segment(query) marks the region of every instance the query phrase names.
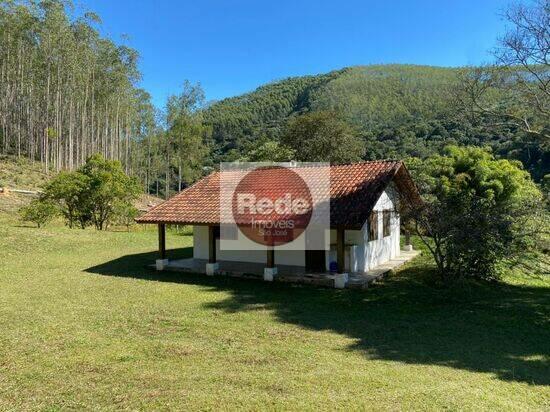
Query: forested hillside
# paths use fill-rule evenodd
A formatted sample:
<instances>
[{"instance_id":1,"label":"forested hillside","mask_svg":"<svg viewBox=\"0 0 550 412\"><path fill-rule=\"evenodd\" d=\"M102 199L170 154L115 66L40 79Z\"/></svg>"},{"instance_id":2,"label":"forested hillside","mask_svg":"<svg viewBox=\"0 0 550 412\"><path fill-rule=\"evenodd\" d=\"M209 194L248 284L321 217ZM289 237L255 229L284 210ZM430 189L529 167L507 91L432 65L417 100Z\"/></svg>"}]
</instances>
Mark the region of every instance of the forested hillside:
<instances>
[{"instance_id":1,"label":"forested hillside","mask_svg":"<svg viewBox=\"0 0 550 412\"><path fill-rule=\"evenodd\" d=\"M223 100L214 104L205 110L205 122L211 125L218 155L224 155L233 150L240 151L252 141L265 138L279 138L285 124L289 117L312 109L314 96L329 83L348 71L350 69L344 69L325 74L314 76L307 76L290 78L268 84L260 87L253 92Z\"/></svg>"},{"instance_id":2,"label":"forested hillside","mask_svg":"<svg viewBox=\"0 0 550 412\"><path fill-rule=\"evenodd\" d=\"M521 160L538 180L548 172L550 158L537 142L526 140L524 131L507 125L488 128L467 117L458 98L459 81L461 69L406 65L375 65L351 67L321 75L291 78L263 86L251 93L217 102L205 110L205 121L212 126L214 146L213 159L234 160L251 150L260 142L280 138L288 119L310 111L332 111L353 126L366 142L366 159L387 158L401 158L411 156L424 157L439 151L447 144L457 144L490 145L499 155Z\"/></svg>"},{"instance_id":3,"label":"forested hillside","mask_svg":"<svg viewBox=\"0 0 550 412\"><path fill-rule=\"evenodd\" d=\"M206 121L214 125L214 138L218 143L231 147L238 146L241 138L278 137L288 117L312 110L333 110L339 112L352 123L365 130L393 125L398 126L419 118L431 119L440 117L449 110L448 103L452 87L457 80L457 69L422 66L396 65L382 65L380 66L356 66L320 75L291 78L265 85L250 93L221 101L212 105L206 112Z\"/></svg>"},{"instance_id":4,"label":"forested hillside","mask_svg":"<svg viewBox=\"0 0 550 412\"><path fill-rule=\"evenodd\" d=\"M42 161L45 170L73 169L83 163L89 155L100 152L106 157L123 160L128 172L136 162L135 145L153 126L153 112L148 93L136 86L140 76L137 66L138 55L137 51L99 35L97 28L101 18L93 13L74 15L70 14L71 7L68 2L58 0L40 1L22 1L0 0L0 151L4 154L12 154Z\"/></svg>"}]
</instances>

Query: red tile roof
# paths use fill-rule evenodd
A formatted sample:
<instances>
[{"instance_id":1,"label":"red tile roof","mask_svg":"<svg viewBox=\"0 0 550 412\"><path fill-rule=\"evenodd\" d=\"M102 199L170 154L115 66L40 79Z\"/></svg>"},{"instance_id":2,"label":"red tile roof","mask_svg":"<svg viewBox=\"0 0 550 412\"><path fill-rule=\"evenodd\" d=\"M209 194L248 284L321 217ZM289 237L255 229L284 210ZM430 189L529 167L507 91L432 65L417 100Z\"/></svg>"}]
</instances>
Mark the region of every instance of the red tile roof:
<instances>
[{"instance_id":1,"label":"red tile roof","mask_svg":"<svg viewBox=\"0 0 550 412\"><path fill-rule=\"evenodd\" d=\"M363 225L379 197L388 184L393 180L401 194L405 194L411 199L415 200L419 199L418 193L414 184L402 162L398 161L372 161L353 164L330 166L330 218L332 227L339 226L350 228L359 228ZM221 224L220 211L220 181L227 182L228 175L221 175L232 172L214 172L183 191L157 206L137 219L137 223ZM281 172L281 168L267 168L261 170L263 182L272 182L265 186L286 184L277 179ZM317 167L302 167L300 171L313 177L320 172Z\"/></svg>"}]
</instances>

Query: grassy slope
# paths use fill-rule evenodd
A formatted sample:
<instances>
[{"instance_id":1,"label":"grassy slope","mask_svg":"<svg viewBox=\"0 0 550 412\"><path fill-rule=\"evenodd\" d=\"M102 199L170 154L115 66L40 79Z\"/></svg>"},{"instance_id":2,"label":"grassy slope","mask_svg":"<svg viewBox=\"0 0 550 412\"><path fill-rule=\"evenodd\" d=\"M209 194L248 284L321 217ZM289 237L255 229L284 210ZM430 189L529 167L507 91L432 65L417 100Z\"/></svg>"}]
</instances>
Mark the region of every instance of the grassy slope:
<instances>
[{"instance_id":1,"label":"grassy slope","mask_svg":"<svg viewBox=\"0 0 550 412\"><path fill-rule=\"evenodd\" d=\"M0 155L0 187L7 187L8 189L41 190L47 183L55 173L46 174L43 170L43 166L38 162L32 162L25 158L18 159L14 156ZM0 212L10 213L14 213L20 208L30 202L35 196L11 192L7 195L0 194ZM140 210L144 210L163 201L155 196L143 194L139 199L134 202L136 207Z\"/></svg>"},{"instance_id":2,"label":"grassy slope","mask_svg":"<svg viewBox=\"0 0 550 412\"><path fill-rule=\"evenodd\" d=\"M21 226L5 214L0 218L0 409L106 408L111 409L180 408L312 409L355 408L386 409L548 409L550 405L550 326L550 281L515 277L510 284L470 287L451 292L438 289L428 281L426 260L420 259L380 286L366 291L337 291L223 278L176 274L158 274L143 267L153 260L157 234L153 231L99 233L52 226L42 230ZM168 244L180 257L190 253L191 237L168 235Z\"/></svg>"},{"instance_id":3,"label":"grassy slope","mask_svg":"<svg viewBox=\"0 0 550 412\"><path fill-rule=\"evenodd\" d=\"M37 190L42 189L49 179L48 175L44 173L42 165L38 162L32 162L25 158L18 159L14 156L10 156L0 155L0 187L6 187L10 189ZM0 212L14 212L34 198L33 196L14 193L13 192L8 195L0 194Z\"/></svg>"},{"instance_id":4,"label":"grassy slope","mask_svg":"<svg viewBox=\"0 0 550 412\"><path fill-rule=\"evenodd\" d=\"M14 156L10 156L0 155L0 187L6 186L6 187L19 189L34 190L40 189L45 185L49 178L47 174L43 172L43 168L40 162L32 162L25 158L18 159Z\"/></svg>"}]
</instances>

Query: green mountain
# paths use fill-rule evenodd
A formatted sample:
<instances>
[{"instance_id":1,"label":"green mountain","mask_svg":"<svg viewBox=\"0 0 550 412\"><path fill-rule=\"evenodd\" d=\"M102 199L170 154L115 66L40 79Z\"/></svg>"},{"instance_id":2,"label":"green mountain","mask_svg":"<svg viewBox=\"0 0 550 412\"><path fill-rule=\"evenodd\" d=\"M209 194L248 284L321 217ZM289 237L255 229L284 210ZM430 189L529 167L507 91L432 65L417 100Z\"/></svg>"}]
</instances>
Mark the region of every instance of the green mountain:
<instances>
[{"instance_id":1,"label":"green mountain","mask_svg":"<svg viewBox=\"0 0 550 412\"><path fill-rule=\"evenodd\" d=\"M471 122L461 114L456 97L459 69L427 66L405 65L372 65L350 67L320 75L289 78L264 85L249 93L219 101L207 108L204 114L205 122L212 127L214 144L213 160L233 160L265 140L278 140L289 118L308 111L329 110L349 122L366 141L367 145L366 159L385 158L424 157L439 151L447 144L490 145L498 155L520 159L537 179L548 173L548 154L541 151L538 147L526 145L521 132L507 128L494 128L489 131Z\"/></svg>"},{"instance_id":2,"label":"green mountain","mask_svg":"<svg viewBox=\"0 0 550 412\"><path fill-rule=\"evenodd\" d=\"M242 149L248 142L262 138L277 138L288 118L310 110L334 110L362 132L374 131L385 127L395 127L419 119L436 119L442 117L448 109L449 97L457 77L457 69L407 65L383 65L379 66L356 66L316 76L293 77L262 86L250 93L222 100L212 105L205 113L206 122L212 125L214 138L218 150L225 152L231 149Z\"/></svg>"},{"instance_id":3,"label":"green mountain","mask_svg":"<svg viewBox=\"0 0 550 412\"><path fill-rule=\"evenodd\" d=\"M345 116L353 124L366 129L370 129L382 126L402 124L418 118L438 118L446 108L450 93L457 79L458 69L453 69L424 66L402 65L386 65L382 66L357 66L344 71L341 75L331 81L315 95L312 104L312 109L317 110L324 109L334 110Z\"/></svg>"},{"instance_id":4,"label":"green mountain","mask_svg":"<svg viewBox=\"0 0 550 412\"><path fill-rule=\"evenodd\" d=\"M212 126L215 146L219 153L223 154L233 149L239 151L252 141L262 138L278 138L286 122L289 117L312 109L316 94L321 92L330 82L337 79L351 69L345 69L315 76L293 77L261 86L254 91L240 96L228 98L215 103L206 110L204 117L206 123Z\"/></svg>"}]
</instances>

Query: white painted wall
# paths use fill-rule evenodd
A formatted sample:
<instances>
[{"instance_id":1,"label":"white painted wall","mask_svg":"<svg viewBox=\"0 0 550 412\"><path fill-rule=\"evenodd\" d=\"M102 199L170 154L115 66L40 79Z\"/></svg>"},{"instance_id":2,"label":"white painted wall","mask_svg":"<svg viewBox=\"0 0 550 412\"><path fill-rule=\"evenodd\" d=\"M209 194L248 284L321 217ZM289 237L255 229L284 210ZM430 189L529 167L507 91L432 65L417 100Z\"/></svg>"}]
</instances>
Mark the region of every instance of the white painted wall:
<instances>
[{"instance_id":1,"label":"white painted wall","mask_svg":"<svg viewBox=\"0 0 550 412\"><path fill-rule=\"evenodd\" d=\"M390 224L390 236L383 237L383 213L378 213L378 240L369 240L369 232L367 223L364 224L362 231L366 246L360 255L359 260L360 260L359 267L362 271L367 271L399 255L400 219L398 213L392 213ZM397 209L398 194L394 186L390 185L382 194L375 205L374 210L380 212L387 210L393 210Z\"/></svg>"},{"instance_id":2,"label":"white painted wall","mask_svg":"<svg viewBox=\"0 0 550 412\"><path fill-rule=\"evenodd\" d=\"M209 259L208 236L208 226L193 226L193 258L198 259Z\"/></svg>"},{"instance_id":3,"label":"white painted wall","mask_svg":"<svg viewBox=\"0 0 550 412\"><path fill-rule=\"evenodd\" d=\"M355 272L366 272L375 267L399 255L400 247L400 219L397 213L393 213L390 222L390 236L383 238L383 214L379 212L379 217L378 225L379 235L377 240L370 241L369 237L368 222L365 222L361 230L345 230L345 244L355 246L346 246L345 253L345 267L346 271ZM373 210L381 212L385 210L395 210L397 205L398 195L394 185L390 184L380 197L376 203ZM326 265L327 271L331 261L336 261L336 230L330 230L330 237L331 249L327 254Z\"/></svg>"}]
</instances>

